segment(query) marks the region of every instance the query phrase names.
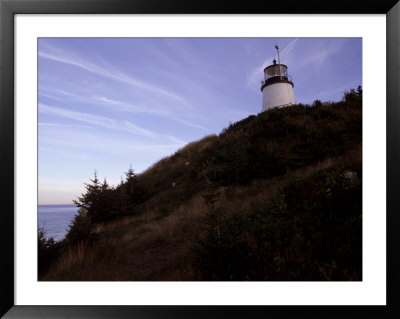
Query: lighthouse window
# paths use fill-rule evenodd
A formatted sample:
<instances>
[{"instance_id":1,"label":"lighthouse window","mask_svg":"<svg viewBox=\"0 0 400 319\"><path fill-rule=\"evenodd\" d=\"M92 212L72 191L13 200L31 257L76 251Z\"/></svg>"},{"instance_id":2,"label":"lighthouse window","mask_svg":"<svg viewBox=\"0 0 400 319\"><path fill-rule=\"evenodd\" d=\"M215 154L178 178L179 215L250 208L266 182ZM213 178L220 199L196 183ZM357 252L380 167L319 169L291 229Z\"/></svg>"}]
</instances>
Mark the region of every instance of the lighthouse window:
<instances>
[{"instance_id":1,"label":"lighthouse window","mask_svg":"<svg viewBox=\"0 0 400 319\"><path fill-rule=\"evenodd\" d=\"M266 70L265 68L265 77L266 79L272 77L279 76L283 76L287 77L287 67L284 65L271 65L273 66L269 66Z\"/></svg>"}]
</instances>

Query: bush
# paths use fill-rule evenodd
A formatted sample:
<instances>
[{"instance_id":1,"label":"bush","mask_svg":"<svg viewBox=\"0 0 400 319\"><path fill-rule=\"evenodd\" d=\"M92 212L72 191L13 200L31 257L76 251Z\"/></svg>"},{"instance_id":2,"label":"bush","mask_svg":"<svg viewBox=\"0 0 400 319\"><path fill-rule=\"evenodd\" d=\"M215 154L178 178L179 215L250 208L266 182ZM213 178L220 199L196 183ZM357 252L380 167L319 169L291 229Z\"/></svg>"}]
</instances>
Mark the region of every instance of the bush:
<instances>
[{"instance_id":1,"label":"bush","mask_svg":"<svg viewBox=\"0 0 400 319\"><path fill-rule=\"evenodd\" d=\"M201 242L201 247L197 252L197 266L202 276L202 280L361 280L362 276L361 261L362 263L361 182L348 179L341 168L320 173L304 180L294 180L284 187L276 199L251 210L236 211L230 215L220 214L216 224L216 214L211 212L208 217L207 237Z\"/></svg>"},{"instance_id":2,"label":"bush","mask_svg":"<svg viewBox=\"0 0 400 319\"><path fill-rule=\"evenodd\" d=\"M72 222L69 226L69 229L66 238L69 244L74 245L78 243L83 240L88 240L90 237L92 228L92 224L90 218L84 209L80 208L77 214Z\"/></svg>"},{"instance_id":3,"label":"bush","mask_svg":"<svg viewBox=\"0 0 400 319\"><path fill-rule=\"evenodd\" d=\"M60 248L61 248L61 243L55 241L53 237L47 237L44 229L39 227L38 234L38 274L41 275L45 273L49 268L56 258L58 257Z\"/></svg>"},{"instance_id":4,"label":"bush","mask_svg":"<svg viewBox=\"0 0 400 319\"><path fill-rule=\"evenodd\" d=\"M319 100L315 100L312 105L312 107L316 107L317 108L322 106L322 102Z\"/></svg>"}]
</instances>

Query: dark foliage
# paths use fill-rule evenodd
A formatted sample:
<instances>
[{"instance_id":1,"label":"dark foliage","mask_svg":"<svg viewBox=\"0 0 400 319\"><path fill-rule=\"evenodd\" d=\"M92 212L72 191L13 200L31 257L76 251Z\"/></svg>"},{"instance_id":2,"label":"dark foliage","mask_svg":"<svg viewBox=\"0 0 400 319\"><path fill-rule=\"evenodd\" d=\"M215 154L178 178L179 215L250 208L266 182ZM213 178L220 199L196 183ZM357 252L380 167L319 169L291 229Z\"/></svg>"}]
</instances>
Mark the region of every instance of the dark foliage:
<instances>
[{"instance_id":1,"label":"dark foliage","mask_svg":"<svg viewBox=\"0 0 400 319\"><path fill-rule=\"evenodd\" d=\"M64 244L63 242L56 242L53 237L46 236L46 233L43 228L39 228L38 233L38 274L41 275L46 272L59 255L59 253Z\"/></svg>"},{"instance_id":2,"label":"dark foliage","mask_svg":"<svg viewBox=\"0 0 400 319\"><path fill-rule=\"evenodd\" d=\"M69 226L69 229L66 238L69 244L74 245L80 242L80 241L87 240L91 239L91 235L92 225L91 219L87 212L85 208L80 208L77 214L72 222Z\"/></svg>"},{"instance_id":3,"label":"dark foliage","mask_svg":"<svg viewBox=\"0 0 400 319\"><path fill-rule=\"evenodd\" d=\"M361 268L362 236L361 184L359 180L351 180L345 177L343 168L325 171L305 180L294 181L282 190L278 198L250 211L239 211L230 215L220 214L217 219L215 210L210 210L207 222L207 236L198 252L197 265L202 276L201 280L289 280L293 281L312 280L362 280Z\"/></svg>"}]
</instances>

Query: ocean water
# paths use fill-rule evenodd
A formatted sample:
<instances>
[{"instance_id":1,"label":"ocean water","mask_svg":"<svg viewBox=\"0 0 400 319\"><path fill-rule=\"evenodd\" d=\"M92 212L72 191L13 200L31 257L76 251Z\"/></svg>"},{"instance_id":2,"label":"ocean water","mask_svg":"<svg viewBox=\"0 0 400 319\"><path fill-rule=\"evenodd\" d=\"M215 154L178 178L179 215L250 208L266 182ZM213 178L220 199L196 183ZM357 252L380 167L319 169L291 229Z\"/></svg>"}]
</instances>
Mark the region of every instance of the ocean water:
<instances>
[{"instance_id":1,"label":"ocean water","mask_svg":"<svg viewBox=\"0 0 400 319\"><path fill-rule=\"evenodd\" d=\"M44 228L47 237L53 237L57 241L62 240L65 236L74 217L78 212L78 208L74 205L38 205L38 227Z\"/></svg>"}]
</instances>

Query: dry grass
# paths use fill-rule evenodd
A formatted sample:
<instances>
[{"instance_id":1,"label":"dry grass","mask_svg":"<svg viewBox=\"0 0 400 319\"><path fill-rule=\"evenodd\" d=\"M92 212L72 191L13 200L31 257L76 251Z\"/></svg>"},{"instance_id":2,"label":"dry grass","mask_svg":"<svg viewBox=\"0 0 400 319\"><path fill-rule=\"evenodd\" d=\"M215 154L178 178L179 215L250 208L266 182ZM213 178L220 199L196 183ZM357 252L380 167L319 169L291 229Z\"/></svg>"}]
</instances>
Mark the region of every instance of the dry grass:
<instances>
[{"instance_id":1,"label":"dry grass","mask_svg":"<svg viewBox=\"0 0 400 319\"><path fill-rule=\"evenodd\" d=\"M187 153L191 154L192 153L198 153L202 152L212 145L218 137L214 134L211 135L205 136L205 137L198 141L192 142L188 144L183 148L182 147L181 151L183 154Z\"/></svg>"},{"instance_id":2,"label":"dry grass","mask_svg":"<svg viewBox=\"0 0 400 319\"><path fill-rule=\"evenodd\" d=\"M180 156L179 161L176 157L172 160L173 156L168 156L163 158L148 168L142 173L138 177L144 176L147 174L152 174L156 175L160 173L164 173L167 167L170 172L177 167L183 166L185 162L190 161L191 158L196 157L192 155L194 155L202 152L211 146L215 141L218 137L214 134L205 137L198 141L192 142L188 144L181 149L177 150L175 154L179 154Z\"/></svg>"},{"instance_id":3,"label":"dry grass","mask_svg":"<svg viewBox=\"0 0 400 319\"><path fill-rule=\"evenodd\" d=\"M89 253L90 252L88 243L82 241L77 245L73 247L68 247L68 249L57 261L50 270L49 273L51 277L57 277L62 276L62 274L66 272L70 272L74 269L78 269L83 266L87 263L90 262ZM45 276L44 280L46 280L48 276Z\"/></svg>"},{"instance_id":4,"label":"dry grass","mask_svg":"<svg viewBox=\"0 0 400 319\"><path fill-rule=\"evenodd\" d=\"M111 221L107 223L98 223L93 226L92 233L100 233L110 231L115 229L121 226L131 224L134 218L132 216L128 216L114 221Z\"/></svg>"},{"instance_id":5,"label":"dry grass","mask_svg":"<svg viewBox=\"0 0 400 319\"><path fill-rule=\"evenodd\" d=\"M42 280L171 280L187 280L192 272L190 264L185 259L188 254L197 243L201 234L201 219L207 214L207 209L200 195L196 195L171 212L168 216L160 219L159 214L149 211L141 215L127 218L107 224L97 224L93 232L102 237L93 245L82 243L70 249L59 258L55 265Z\"/></svg>"},{"instance_id":6,"label":"dry grass","mask_svg":"<svg viewBox=\"0 0 400 319\"><path fill-rule=\"evenodd\" d=\"M141 226L144 231L144 240L154 241L163 240L174 238L177 238L183 234L187 233L189 228L193 228L200 219L204 217L207 212L207 209L201 196L197 194L174 210L167 216L158 220L157 219L149 220Z\"/></svg>"},{"instance_id":7,"label":"dry grass","mask_svg":"<svg viewBox=\"0 0 400 319\"><path fill-rule=\"evenodd\" d=\"M346 153L341 156L333 158L328 158L315 164L309 165L279 177L271 178L267 179L253 180L251 184L246 186L225 187L221 188L222 197L221 199L222 205L227 213L243 209L247 210L257 206L261 203L275 198L281 188L282 188L293 179L301 179L306 178L321 171L335 166L341 163L345 163L347 165L354 165L361 163L362 155L362 149L360 144L356 149Z\"/></svg>"}]
</instances>

